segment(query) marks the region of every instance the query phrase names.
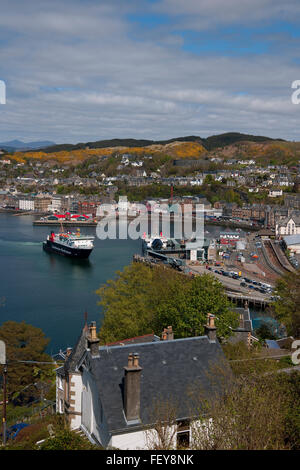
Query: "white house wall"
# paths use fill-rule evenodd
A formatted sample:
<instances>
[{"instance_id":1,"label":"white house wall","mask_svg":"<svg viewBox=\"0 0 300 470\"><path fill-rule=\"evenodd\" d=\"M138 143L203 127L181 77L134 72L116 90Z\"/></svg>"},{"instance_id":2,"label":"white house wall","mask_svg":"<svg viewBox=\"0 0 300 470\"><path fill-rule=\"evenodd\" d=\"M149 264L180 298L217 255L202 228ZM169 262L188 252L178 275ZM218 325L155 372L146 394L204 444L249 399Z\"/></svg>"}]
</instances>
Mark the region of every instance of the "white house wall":
<instances>
[{"instance_id":1,"label":"white house wall","mask_svg":"<svg viewBox=\"0 0 300 470\"><path fill-rule=\"evenodd\" d=\"M139 431L137 432L133 432L120 435L113 435L109 444L109 447L116 448L122 450L138 450L140 449L147 450L148 448L146 431Z\"/></svg>"},{"instance_id":2,"label":"white house wall","mask_svg":"<svg viewBox=\"0 0 300 470\"><path fill-rule=\"evenodd\" d=\"M70 403L72 410L76 413L73 415L71 415L70 425L71 429L79 429L81 422L82 400L82 378L80 374L72 374L70 377Z\"/></svg>"}]
</instances>

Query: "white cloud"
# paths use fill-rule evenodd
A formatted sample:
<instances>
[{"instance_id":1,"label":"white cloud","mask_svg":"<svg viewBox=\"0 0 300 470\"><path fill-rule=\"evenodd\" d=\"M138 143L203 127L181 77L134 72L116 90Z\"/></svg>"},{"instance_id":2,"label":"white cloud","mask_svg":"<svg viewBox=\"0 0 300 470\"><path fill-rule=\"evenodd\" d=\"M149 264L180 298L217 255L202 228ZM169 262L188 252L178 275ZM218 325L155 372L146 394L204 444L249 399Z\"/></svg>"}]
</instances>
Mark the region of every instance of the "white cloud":
<instances>
[{"instance_id":1,"label":"white cloud","mask_svg":"<svg viewBox=\"0 0 300 470\"><path fill-rule=\"evenodd\" d=\"M297 139L298 133L296 125L300 107L291 104L291 81L300 78L298 65L294 61L294 51L246 56L195 55L182 50L183 41L179 30L172 34L173 23L190 21L208 26L207 20L214 11L213 22L232 24L246 18L250 3L230 0L227 12L222 1L177 1L165 0L155 7L174 15L174 22L163 31L154 29L141 36L135 25L128 20L126 13L141 9L145 2L131 2L128 6L123 2L83 2L79 1L9 2L2 0L5 7L0 17L0 38L5 39L0 47L1 59L1 79L7 82L7 104L0 107L0 141L18 137L25 140L50 139L60 142L74 142L119 137L164 138L195 134L204 136L225 131L236 131ZM280 13L280 3L275 1L271 10L270 0L261 0L261 8L255 8L255 0L251 5L250 20L265 18L268 10L270 16ZM294 5L299 10L295 2L288 2L286 11L292 14ZM185 5L185 18L179 18L182 12Z\"/></svg>"}]
</instances>

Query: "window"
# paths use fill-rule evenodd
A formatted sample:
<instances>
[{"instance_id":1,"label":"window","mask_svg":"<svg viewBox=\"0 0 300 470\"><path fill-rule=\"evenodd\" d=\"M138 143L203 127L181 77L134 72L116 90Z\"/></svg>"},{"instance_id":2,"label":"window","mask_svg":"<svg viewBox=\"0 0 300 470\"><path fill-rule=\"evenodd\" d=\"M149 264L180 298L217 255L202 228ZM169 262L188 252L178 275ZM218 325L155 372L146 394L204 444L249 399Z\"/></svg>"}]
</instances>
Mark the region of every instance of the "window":
<instances>
[{"instance_id":1,"label":"window","mask_svg":"<svg viewBox=\"0 0 300 470\"><path fill-rule=\"evenodd\" d=\"M190 444L190 424L189 420L182 420L177 423L177 437L176 435L177 441L177 447L178 451L180 449L189 448Z\"/></svg>"},{"instance_id":2,"label":"window","mask_svg":"<svg viewBox=\"0 0 300 470\"><path fill-rule=\"evenodd\" d=\"M63 390L63 384L62 377L60 376L58 376L58 388L62 390Z\"/></svg>"},{"instance_id":3,"label":"window","mask_svg":"<svg viewBox=\"0 0 300 470\"><path fill-rule=\"evenodd\" d=\"M64 413L64 403L62 399L60 399L59 402L59 413Z\"/></svg>"}]
</instances>

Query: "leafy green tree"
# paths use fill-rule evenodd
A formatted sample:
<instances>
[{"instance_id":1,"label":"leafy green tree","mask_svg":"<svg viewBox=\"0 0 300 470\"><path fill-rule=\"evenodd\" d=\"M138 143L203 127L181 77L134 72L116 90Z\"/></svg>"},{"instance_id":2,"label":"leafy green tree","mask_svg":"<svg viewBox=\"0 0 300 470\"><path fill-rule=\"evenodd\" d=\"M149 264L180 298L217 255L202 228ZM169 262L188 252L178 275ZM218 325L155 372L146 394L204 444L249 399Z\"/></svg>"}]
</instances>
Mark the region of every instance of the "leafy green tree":
<instances>
[{"instance_id":1,"label":"leafy green tree","mask_svg":"<svg viewBox=\"0 0 300 470\"><path fill-rule=\"evenodd\" d=\"M273 304L272 309L275 318L286 326L288 334L292 335L296 338L300 337L300 272L295 273L288 273L277 281L275 295L279 296Z\"/></svg>"},{"instance_id":2,"label":"leafy green tree","mask_svg":"<svg viewBox=\"0 0 300 470\"><path fill-rule=\"evenodd\" d=\"M102 342L107 343L153 332L160 335L164 327L172 325L176 337L183 337L203 334L208 312L215 314L219 338L227 338L231 333L231 328L237 327L238 321L236 314L232 312L222 285L211 276L207 274L191 279L171 269L160 266L150 267L140 263L134 263L125 268L123 272L117 272L118 278L109 281L96 292L100 297L99 304L103 306L104 314L100 336Z\"/></svg>"},{"instance_id":3,"label":"leafy green tree","mask_svg":"<svg viewBox=\"0 0 300 470\"><path fill-rule=\"evenodd\" d=\"M53 374L53 368L51 364L47 365L31 364L19 361L28 361L51 362L51 357L45 351L49 341L45 336L41 329L22 322L6 321L0 328L0 339L4 341L6 345L6 352L8 364L8 376L7 380L9 396L13 399L16 404L23 404L39 396L41 392L35 388L34 383L41 381L51 382Z\"/></svg>"},{"instance_id":4,"label":"leafy green tree","mask_svg":"<svg viewBox=\"0 0 300 470\"><path fill-rule=\"evenodd\" d=\"M207 314L210 313L216 316L216 325L219 338L225 338L231 335L231 328L236 327L238 323L236 314L230 310L230 305L225 294L222 284L209 274L205 274L200 276L196 276L181 288L177 289L167 300L159 305L158 312L158 319L161 327L167 324L172 325L177 335L181 337L199 335L204 334L204 326L207 320Z\"/></svg>"}]
</instances>

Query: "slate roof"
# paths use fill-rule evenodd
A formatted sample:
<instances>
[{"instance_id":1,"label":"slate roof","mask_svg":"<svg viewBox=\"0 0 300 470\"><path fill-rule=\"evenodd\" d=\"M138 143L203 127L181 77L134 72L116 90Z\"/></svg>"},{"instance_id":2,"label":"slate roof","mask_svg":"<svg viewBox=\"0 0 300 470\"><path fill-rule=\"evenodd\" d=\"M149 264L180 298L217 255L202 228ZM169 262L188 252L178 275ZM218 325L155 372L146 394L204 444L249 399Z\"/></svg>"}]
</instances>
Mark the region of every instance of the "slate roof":
<instances>
[{"instance_id":1,"label":"slate roof","mask_svg":"<svg viewBox=\"0 0 300 470\"><path fill-rule=\"evenodd\" d=\"M300 224L300 215L293 213L293 214L287 217L282 220L279 221L278 224L279 227L286 226L291 219L293 220L296 226L299 226Z\"/></svg>"},{"instance_id":2,"label":"slate roof","mask_svg":"<svg viewBox=\"0 0 300 470\"><path fill-rule=\"evenodd\" d=\"M195 398L198 406L199 393L212 396L213 393L221 393L224 375L224 370L230 374L230 369L218 341L210 342L207 336L197 337L121 346L100 347L98 358L89 357L93 375L96 381L99 397L101 401L109 432L113 434L122 431L133 430L153 423L155 404L156 400L167 401L176 408L177 419L184 419L195 415ZM139 363L142 368L141 375L141 424L127 424L123 410L124 367L128 364L128 353L138 353L140 357ZM220 381L215 380L219 377Z\"/></svg>"},{"instance_id":3,"label":"slate roof","mask_svg":"<svg viewBox=\"0 0 300 470\"><path fill-rule=\"evenodd\" d=\"M287 246L298 244L300 244L300 234L294 234L296 235L291 235L285 236L283 237L284 241L285 242Z\"/></svg>"},{"instance_id":4,"label":"slate roof","mask_svg":"<svg viewBox=\"0 0 300 470\"><path fill-rule=\"evenodd\" d=\"M70 355L67 359L64 365L64 368L65 372L74 372L79 361L83 355L87 347L87 341L88 329L84 328L83 329L80 336L79 337L77 342Z\"/></svg>"}]
</instances>

